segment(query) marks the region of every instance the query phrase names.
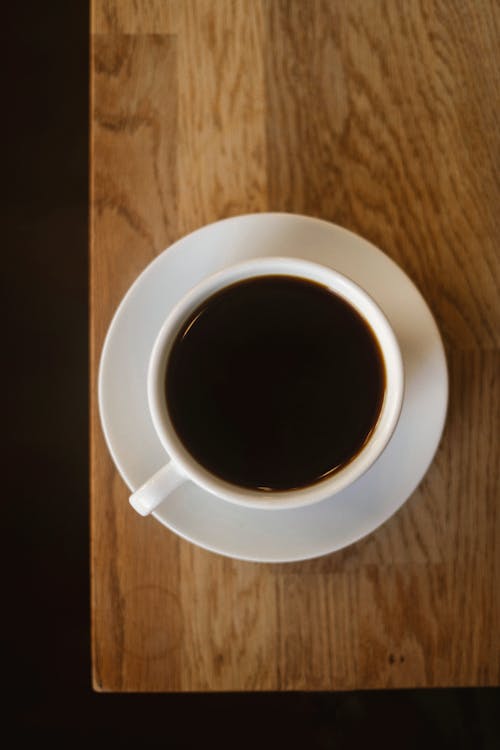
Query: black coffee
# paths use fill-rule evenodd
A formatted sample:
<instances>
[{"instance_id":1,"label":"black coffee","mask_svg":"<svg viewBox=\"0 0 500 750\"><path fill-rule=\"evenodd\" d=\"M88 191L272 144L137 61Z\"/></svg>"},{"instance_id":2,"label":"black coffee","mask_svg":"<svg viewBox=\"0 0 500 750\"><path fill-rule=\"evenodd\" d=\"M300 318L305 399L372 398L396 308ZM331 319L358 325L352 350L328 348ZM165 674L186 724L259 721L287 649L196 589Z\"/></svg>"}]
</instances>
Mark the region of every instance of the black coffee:
<instances>
[{"instance_id":1,"label":"black coffee","mask_svg":"<svg viewBox=\"0 0 500 750\"><path fill-rule=\"evenodd\" d=\"M167 364L166 381L167 406L174 426L183 444L197 461L216 476L239 486L256 490L279 491L312 485L343 467L360 451L376 423L381 407L385 385L385 376L382 356L370 327L350 305L321 285L290 276L266 276L243 281L228 287L210 297L186 320L175 341Z\"/></svg>"}]
</instances>

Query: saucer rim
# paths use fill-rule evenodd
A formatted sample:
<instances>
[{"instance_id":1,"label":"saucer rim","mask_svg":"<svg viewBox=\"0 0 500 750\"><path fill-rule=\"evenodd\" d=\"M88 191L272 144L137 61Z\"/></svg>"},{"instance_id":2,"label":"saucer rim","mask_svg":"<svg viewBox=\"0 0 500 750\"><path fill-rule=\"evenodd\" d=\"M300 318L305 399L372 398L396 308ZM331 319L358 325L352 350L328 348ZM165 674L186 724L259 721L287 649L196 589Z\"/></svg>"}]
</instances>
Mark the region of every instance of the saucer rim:
<instances>
[{"instance_id":1,"label":"saucer rim","mask_svg":"<svg viewBox=\"0 0 500 750\"><path fill-rule=\"evenodd\" d=\"M150 274L164 259L165 254L193 240L196 235L202 235L208 228L251 218L267 219L271 217L305 221L320 224L326 227L348 235L357 242L369 247L384 257L397 272L403 274L426 309L433 325L436 342L439 346L443 367L441 387L443 392L442 412L438 421L440 429L436 430L435 447L425 467L414 483L410 492L405 492L402 500L383 521L345 537L342 545L312 554L292 556L253 556L225 550L195 538L180 529L170 526L157 510L152 513L153 517L168 529L183 539L210 552L230 558L248 562L277 563L297 562L316 559L341 550L353 544L374 532L392 518L411 497L426 475L440 445L446 423L449 401L449 374L445 349L441 335L433 314L416 284L397 263L373 243L353 231L327 220L302 214L283 212L254 212L217 220L197 228L178 239L158 254L152 261L148 263L126 291L114 313L106 333L99 360L97 391L98 411L102 430L108 450L119 474L129 489L133 492L138 488L131 479L113 447L106 423L103 389L104 372L114 331L123 312L130 300L136 293L146 275ZM336 493L310 506L285 508L267 509L245 508L250 513L295 513L300 510L313 512L314 506L335 501ZM385 448L368 471L380 460L388 448L394 436L394 431ZM405 378L405 384L402 401L402 409L408 396ZM353 282L359 286L370 295L370 290L363 287L354 277ZM230 505L226 499L217 496L216 501ZM203 279L211 275L212 271L206 274ZM260 257L256 255L247 259Z\"/></svg>"}]
</instances>

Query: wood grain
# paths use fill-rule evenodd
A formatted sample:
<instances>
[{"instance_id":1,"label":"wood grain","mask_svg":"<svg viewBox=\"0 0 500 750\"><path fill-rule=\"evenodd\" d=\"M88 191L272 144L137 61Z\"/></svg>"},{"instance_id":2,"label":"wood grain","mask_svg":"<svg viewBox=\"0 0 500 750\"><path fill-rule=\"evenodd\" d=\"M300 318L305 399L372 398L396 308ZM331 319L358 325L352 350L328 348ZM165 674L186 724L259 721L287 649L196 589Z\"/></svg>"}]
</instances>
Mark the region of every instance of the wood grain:
<instances>
[{"instance_id":1,"label":"wood grain","mask_svg":"<svg viewBox=\"0 0 500 750\"><path fill-rule=\"evenodd\" d=\"M104 336L115 308L126 290L143 267L177 236L176 103L176 39L169 35L134 35L115 34L92 36L92 73L91 278L91 369L96 373ZM165 536L156 523L141 524L127 509L128 492L111 463L99 428L95 396L93 392L91 417L93 426L91 443L93 660L95 685L100 689L128 690L136 684L150 685L152 689L178 689L179 653L183 624L180 610L178 585L180 573L179 542L173 535L164 548ZM169 670L164 669L165 659L169 662ZM162 626L168 617L168 629Z\"/></svg>"},{"instance_id":2,"label":"wood grain","mask_svg":"<svg viewBox=\"0 0 500 750\"><path fill-rule=\"evenodd\" d=\"M269 5L268 27L271 44L266 45L268 189L272 208L319 215L356 230L379 245L411 275L432 306L449 344L458 348L499 347L500 327L498 238L500 231L500 213L492 197L500 191L500 83L494 68L499 35L492 3L404 3L369 0L335 3L327 2L274 2Z\"/></svg>"},{"instance_id":3,"label":"wood grain","mask_svg":"<svg viewBox=\"0 0 500 750\"><path fill-rule=\"evenodd\" d=\"M500 8L496 2L341 0L94 0L92 7L91 314L91 435L93 676L96 689L120 691L312 690L499 684L500 678L500 539L499 497L500 349L499 259L500 213L500 76L496 53L500 40ZM321 559L285 565L257 565L225 559L183 542L152 519L141 519L128 508L127 492L109 457L99 426L95 388L98 361L106 328L123 293L148 262L179 236L204 223L234 214L265 210L282 210L315 215L341 223L377 243L412 276L429 302L443 332L449 359L451 390L448 422L436 459L417 491L394 518L369 537L343 551Z\"/></svg>"}]
</instances>

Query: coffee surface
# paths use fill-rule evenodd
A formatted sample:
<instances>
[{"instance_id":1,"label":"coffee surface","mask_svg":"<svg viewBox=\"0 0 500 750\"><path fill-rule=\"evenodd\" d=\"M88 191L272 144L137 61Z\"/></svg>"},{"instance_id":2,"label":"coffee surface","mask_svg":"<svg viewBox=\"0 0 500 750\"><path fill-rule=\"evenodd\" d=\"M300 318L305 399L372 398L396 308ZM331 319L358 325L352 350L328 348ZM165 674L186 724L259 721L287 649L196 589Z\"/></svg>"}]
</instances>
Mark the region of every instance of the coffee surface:
<instances>
[{"instance_id":1,"label":"coffee surface","mask_svg":"<svg viewBox=\"0 0 500 750\"><path fill-rule=\"evenodd\" d=\"M350 304L321 285L291 276L264 276L236 283L211 296L189 316L176 337L167 365L165 383L167 407L176 432L184 446L201 465L218 477L239 486L256 490L281 491L312 485L343 467L361 450L377 421L384 395L385 377L382 356L371 328Z\"/></svg>"}]
</instances>

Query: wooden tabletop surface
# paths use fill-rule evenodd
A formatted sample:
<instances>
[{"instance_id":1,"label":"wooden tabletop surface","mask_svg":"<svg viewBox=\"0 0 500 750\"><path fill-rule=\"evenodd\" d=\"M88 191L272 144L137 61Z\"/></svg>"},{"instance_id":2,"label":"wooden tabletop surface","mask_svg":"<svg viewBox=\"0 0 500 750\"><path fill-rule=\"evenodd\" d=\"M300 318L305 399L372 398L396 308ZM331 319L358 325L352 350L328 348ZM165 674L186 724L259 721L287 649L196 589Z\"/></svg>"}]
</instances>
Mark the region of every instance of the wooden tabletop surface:
<instances>
[{"instance_id":1,"label":"wooden tabletop surface","mask_svg":"<svg viewBox=\"0 0 500 750\"><path fill-rule=\"evenodd\" d=\"M91 216L91 496L93 679L98 691L333 690L375 688L492 685L500 683L499 345L500 129L500 5L494 0L189 0L94 0L92 7ZM128 490L115 469L104 442L97 411L96 376L103 339L116 306L139 272L174 240L204 224L227 216L270 210L302 213L329 219L367 237L395 260L416 282L434 312L445 341L451 380L449 416L441 446L423 483L397 515L369 537L334 555L303 563L264 565L229 560L192 546L150 518L141 518L128 506Z\"/></svg>"}]
</instances>

